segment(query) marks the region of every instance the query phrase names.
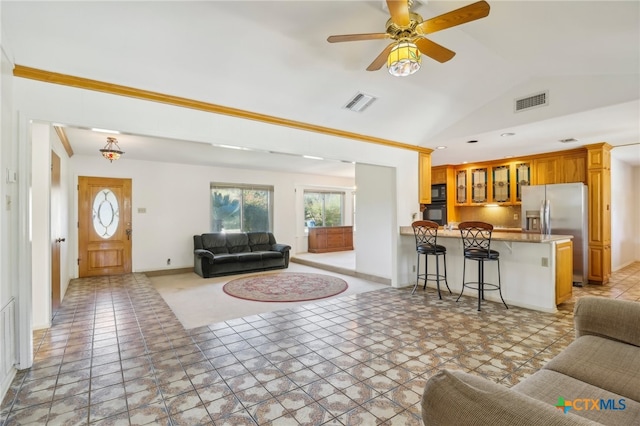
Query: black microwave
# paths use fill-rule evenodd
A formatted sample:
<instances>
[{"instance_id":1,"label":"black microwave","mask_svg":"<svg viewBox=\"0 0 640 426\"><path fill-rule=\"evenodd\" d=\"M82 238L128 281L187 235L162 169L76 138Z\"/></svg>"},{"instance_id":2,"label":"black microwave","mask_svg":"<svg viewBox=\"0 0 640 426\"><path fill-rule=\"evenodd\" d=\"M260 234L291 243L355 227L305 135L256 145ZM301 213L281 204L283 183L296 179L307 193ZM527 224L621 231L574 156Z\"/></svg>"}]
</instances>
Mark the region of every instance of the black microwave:
<instances>
[{"instance_id":1,"label":"black microwave","mask_svg":"<svg viewBox=\"0 0 640 426\"><path fill-rule=\"evenodd\" d=\"M431 188L431 202L446 202L446 184L434 184Z\"/></svg>"}]
</instances>

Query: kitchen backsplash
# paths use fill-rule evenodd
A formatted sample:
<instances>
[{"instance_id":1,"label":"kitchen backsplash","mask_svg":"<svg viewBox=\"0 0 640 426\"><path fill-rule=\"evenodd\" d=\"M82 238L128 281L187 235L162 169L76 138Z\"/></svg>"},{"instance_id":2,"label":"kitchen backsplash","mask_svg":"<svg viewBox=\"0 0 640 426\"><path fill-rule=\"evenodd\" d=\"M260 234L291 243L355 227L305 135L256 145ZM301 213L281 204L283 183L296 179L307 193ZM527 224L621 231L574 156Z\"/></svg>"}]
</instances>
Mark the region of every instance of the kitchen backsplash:
<instances>
[{"instance_id":1,"label":"kitchen backsplash","mask_svg":"<svg viewBox=\"0 0 640 426\"><path fill-rule=\"evenodd\" d=\"M491 224L495 227L512 228L522 228L521 213L521 206L476 207L458 207L460 222L467 221L483 221ZM517 215L517 219L514 219L514 215Z\"/></svg>"}]
</instances>

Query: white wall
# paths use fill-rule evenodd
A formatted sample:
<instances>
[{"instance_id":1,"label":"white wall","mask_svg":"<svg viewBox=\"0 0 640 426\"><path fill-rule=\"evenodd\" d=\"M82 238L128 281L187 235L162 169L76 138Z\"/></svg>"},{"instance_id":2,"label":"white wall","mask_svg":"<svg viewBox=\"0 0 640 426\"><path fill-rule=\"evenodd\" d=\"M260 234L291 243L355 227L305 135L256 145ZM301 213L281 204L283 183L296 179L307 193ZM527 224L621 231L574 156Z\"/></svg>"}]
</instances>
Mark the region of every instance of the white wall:
<instances>
[{"instance_id":1,"label":"white wall","mask_svg":"<svg viewBox=\"0 0 640 426\"><path fill-rule=\"evenodd\" d=\"M611 162L611 213L612 233L611 238L612 242L611 259L612 270L615 271L624 267L635 261L640 261L640 191L640 167L634 167L612 157Z\"/></svg>"},{"instance_id":2,"label":"white wall","mask_svg":"<svg viewBox=\"0 0 640 426\"><path fill-rule=\"evenodd\" d=\"M395 169L387 167L356 164L356 173L357 199L356 220L358 231L354 238L354 246L359 247L375 247L374 251L356 250L356 272L364 272L375 271L378 277L391 279L394 286L392 274L394 267L394 259L396 254L394 237L399 233L399 227L394 234L394 227L397 228L396 213L396 176ZM371 183L370 185L362 185L365 181Z\"/></svg>"}]
</instances>

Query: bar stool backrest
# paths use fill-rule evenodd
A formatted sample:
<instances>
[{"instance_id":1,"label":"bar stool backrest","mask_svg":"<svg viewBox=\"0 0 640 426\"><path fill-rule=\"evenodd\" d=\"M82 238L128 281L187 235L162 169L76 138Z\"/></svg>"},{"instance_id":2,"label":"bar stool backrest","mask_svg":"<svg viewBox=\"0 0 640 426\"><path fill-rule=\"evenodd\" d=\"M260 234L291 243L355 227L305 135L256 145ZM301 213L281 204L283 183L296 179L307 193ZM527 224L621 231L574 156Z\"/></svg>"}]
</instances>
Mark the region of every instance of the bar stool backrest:
<instances>
[{"instance_id":1,"label":"bar stool backrest","mask_svg":"<svg viewBox=\"0 0 640 426\"><path fill-rule=\"evenodd\" d=\"M428 246L435 247L437 242L437 233L439 225L435 222L427 220L420 220L412 223L412 227L414 232L416 243L416 248L423 246Z\"/></svg>"},{"instance_id":2,"label":"bar stool backrest","mask_svg":"<svg viewBox=\"0 0 640 426\"><path fill-rule=\"evenodd\" d=\"M463 247L465 251L474 250L472 251L483 250L488 253L490 250L491 235L493 230L493 225L484 222L476 221L469 221L467 222L461 222L458 226L459 230L460 230L463 243Z\"/></svg>"}]
</instances>

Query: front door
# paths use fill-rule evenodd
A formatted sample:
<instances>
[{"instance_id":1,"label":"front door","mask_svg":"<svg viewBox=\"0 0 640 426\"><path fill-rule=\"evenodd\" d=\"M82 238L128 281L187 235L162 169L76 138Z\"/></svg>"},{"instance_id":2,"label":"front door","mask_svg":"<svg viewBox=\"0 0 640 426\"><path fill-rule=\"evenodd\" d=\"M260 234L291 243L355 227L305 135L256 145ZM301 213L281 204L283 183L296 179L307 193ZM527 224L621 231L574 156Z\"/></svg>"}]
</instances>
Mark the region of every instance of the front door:
<instances>
[{"instance_id":1,"label":"front door","mask_svg":"<svg viewBox=\"0 0 640 426\"><path fill-rule=\"evenodd\" d=\"M83 277L122 274L131 272L131 249L132 239L131 216L131 179L88 177L80 176L78 184L79 216L79 276Z\"/></svg>"}]
</instances>

